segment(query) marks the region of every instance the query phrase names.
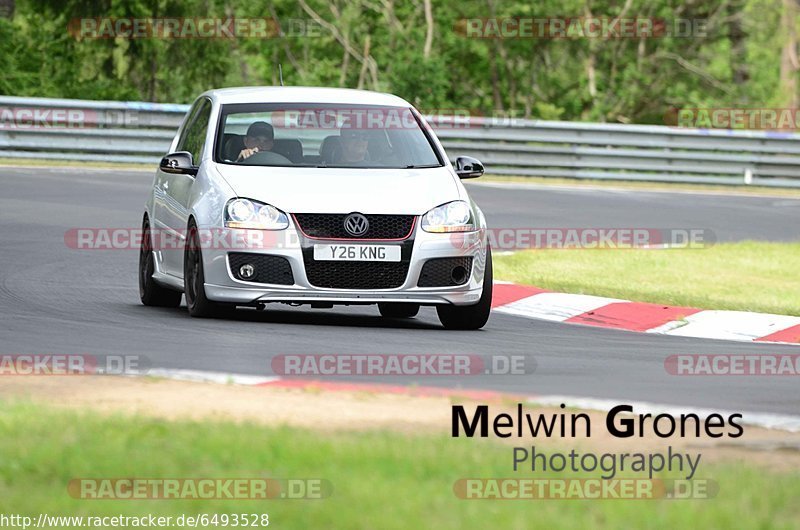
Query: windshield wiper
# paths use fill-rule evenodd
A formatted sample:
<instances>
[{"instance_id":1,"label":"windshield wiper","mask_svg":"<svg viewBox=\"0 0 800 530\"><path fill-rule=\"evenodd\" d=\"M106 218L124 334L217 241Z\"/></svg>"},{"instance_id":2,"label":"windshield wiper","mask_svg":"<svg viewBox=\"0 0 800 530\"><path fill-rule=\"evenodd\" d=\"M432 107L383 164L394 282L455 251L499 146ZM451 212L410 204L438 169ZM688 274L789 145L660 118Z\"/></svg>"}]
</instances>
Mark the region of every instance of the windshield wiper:
<instances>
[{"instance_id":1,"label":"windshield wiper","mask_svg":"<svg viewBox=\"0 0 800 530\"><path fill-rule=\"evenodd\" d=\"M443 166L437 164L435 165L409 165L404 167L404 169L421 169L434 168L441 167Z\"/></svg>"}]
</instances>

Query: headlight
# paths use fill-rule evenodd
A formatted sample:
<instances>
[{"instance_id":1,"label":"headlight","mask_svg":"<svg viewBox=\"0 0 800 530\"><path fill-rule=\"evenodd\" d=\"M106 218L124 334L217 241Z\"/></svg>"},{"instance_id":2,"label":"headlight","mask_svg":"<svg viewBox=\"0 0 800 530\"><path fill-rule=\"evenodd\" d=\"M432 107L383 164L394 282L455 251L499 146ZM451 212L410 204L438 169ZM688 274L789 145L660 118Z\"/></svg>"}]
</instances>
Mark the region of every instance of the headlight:
<instances>
[{"instance_id":1,"label":"headlight","mask_svg":"<svg viewBox=\"0 0 800 530\"><path fill-rule=\"evenodd\" d=\"M225 226L229 228L235 228L269 230L279 230L286 229L289 225L288 217L285 213L271 205L240 198L236 198L229 201L226 206L225 211Z\"/></svg>"},{"instance_id":2,"label":"headlight","mask_svg":"<svg viewBox=\"0 0 800 530\"><path fill-rule=\"evenodd\" d=\"M474 231L476 229L470 206L464 201L454 201L437 207L429 211L423 216L421 226L424 231L437 233Z\"/></svg>"}]
</instances>

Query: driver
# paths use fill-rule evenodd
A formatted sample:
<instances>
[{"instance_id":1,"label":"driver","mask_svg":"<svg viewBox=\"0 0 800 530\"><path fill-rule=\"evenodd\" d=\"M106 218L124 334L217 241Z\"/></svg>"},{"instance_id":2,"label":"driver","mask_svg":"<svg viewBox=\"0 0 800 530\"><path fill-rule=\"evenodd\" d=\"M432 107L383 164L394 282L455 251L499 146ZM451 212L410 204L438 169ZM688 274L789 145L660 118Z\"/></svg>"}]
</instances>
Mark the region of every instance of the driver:
<instances>
[{"instance_id":1,"label":"driver","mask_svg":"<svg viewBox=\"0 0 800 530\"><path fill-rule=\"evenodd\" d=\"M369 136L367 131L354 128L346 123L341 128L340 133L341 151L338 163L350 164L364 162L368 154L368 145Z\"/></svg>"},{"instance_id":2,"label":"driver","mask_svg":"<svg viewBox=\"0 0 800 530\"><path fill-rule=\"evenodd\" d=\"M274 144L274 130L271 125L263 121L258 121L250 125L244 139L244 144L245 148L238 155L236 162L242 161L259 152L271 151Z\"/></svg>"}]
</instances>

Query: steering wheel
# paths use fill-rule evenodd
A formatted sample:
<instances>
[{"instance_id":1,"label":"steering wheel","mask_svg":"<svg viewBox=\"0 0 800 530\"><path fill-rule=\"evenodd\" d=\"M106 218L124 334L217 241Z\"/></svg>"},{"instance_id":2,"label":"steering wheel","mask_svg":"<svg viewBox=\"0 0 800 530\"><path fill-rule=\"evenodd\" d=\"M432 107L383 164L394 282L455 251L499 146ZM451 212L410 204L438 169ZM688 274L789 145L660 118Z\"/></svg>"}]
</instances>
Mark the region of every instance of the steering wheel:
<instances>
[{"instance_id":1,"label":"steering wheel","mask_svg":"<svg viewBox=\"0 0 800 530\"><path fill-rule=\"evenodd\" d=\"M289 159L278 153L270 151L261 151L254 154L240 162L241 164L248 165L279 166L287 165L291 166L295 165Z\"/></svg>"}]
</instances>

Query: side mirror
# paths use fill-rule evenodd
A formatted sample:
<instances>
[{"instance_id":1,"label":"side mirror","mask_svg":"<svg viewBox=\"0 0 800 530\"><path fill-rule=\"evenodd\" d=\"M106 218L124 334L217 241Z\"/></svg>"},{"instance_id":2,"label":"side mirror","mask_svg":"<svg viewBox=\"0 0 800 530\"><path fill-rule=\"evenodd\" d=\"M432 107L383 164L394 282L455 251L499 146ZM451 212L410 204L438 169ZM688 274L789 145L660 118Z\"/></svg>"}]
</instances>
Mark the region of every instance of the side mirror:
<instances>
[{"instance_id":1,"label":"side mirror","mask_svg":"<svg viewBox=\"0 0 800 530\"><path fill-rule=\"evenodd\" d=\"M198 171L197 167L193 165L193 158L190 152L183 151L167 154L160 162L160 169L166 173L196 175Z\"/></svg>"},{"instance_id":2,"label":"side mirror","mask_svg":"<svg viewBox=\"0 0 800 530\"><path fill-rule=\"evenodd\" d=\"M484 167L481 162L474 158L465 156L456 157L455 168L456 173L460 179L467 179L481 177L484 173Z\"/></svg>"}]
</instances>

